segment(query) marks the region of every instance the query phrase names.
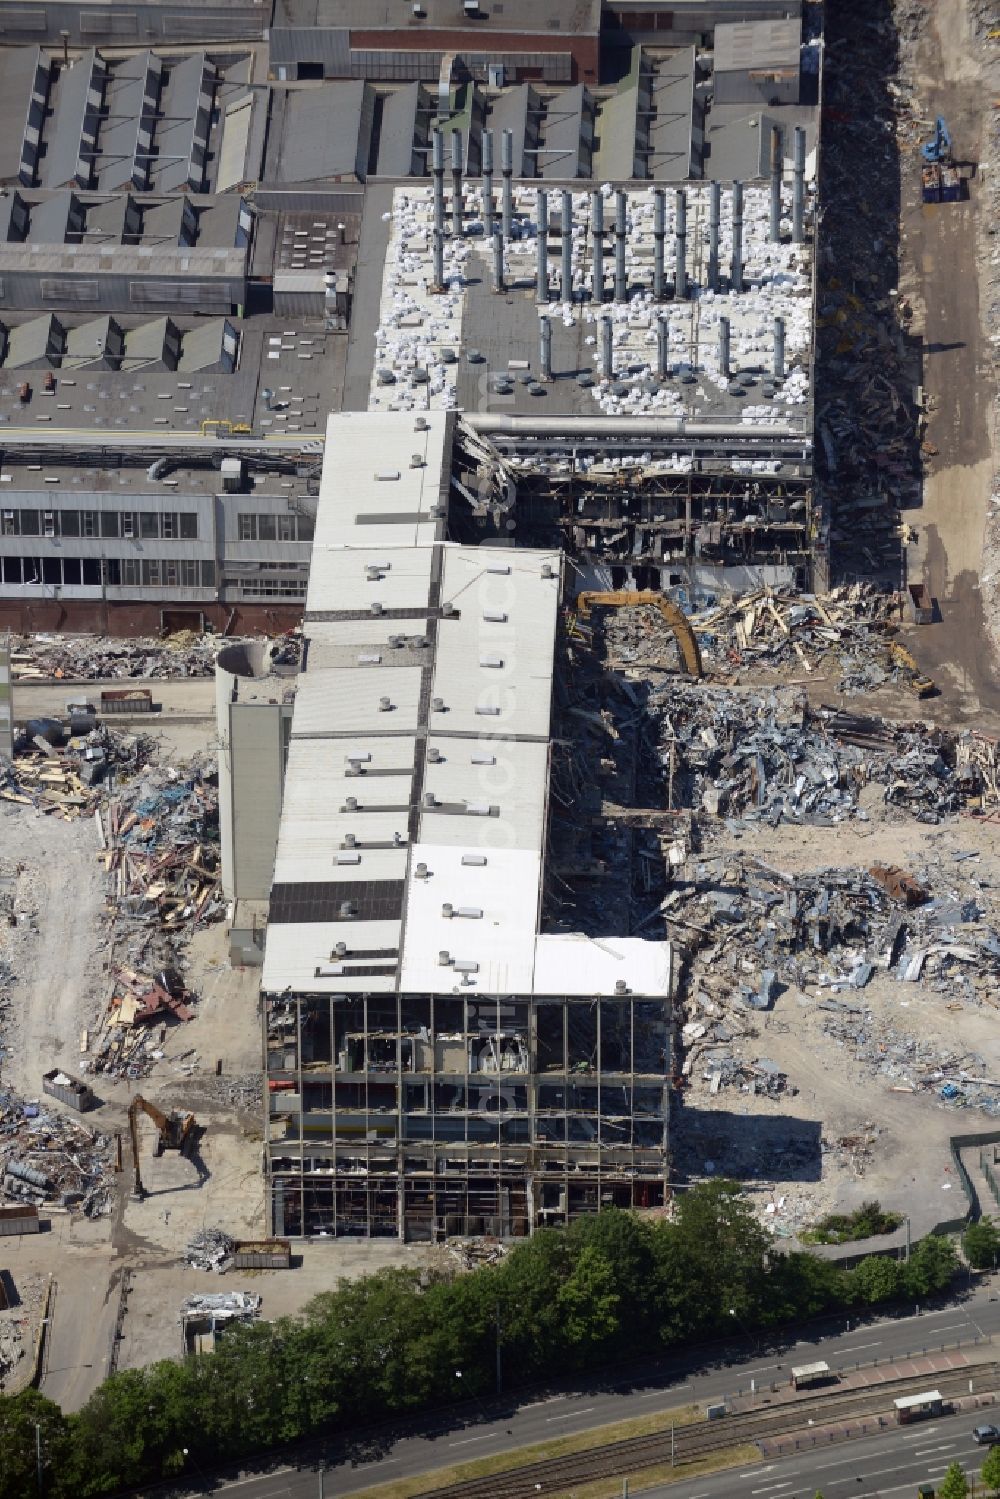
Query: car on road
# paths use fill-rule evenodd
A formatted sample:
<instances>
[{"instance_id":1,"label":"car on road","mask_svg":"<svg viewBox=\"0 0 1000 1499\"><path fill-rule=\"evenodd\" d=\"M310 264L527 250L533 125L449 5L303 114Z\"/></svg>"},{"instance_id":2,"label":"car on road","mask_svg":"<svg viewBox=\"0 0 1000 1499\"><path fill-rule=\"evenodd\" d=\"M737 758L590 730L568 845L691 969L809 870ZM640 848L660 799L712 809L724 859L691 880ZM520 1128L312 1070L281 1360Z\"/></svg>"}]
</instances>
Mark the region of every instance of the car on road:
<instances>
[{"instance_id":1,"label":"car on road","mask_svg":"<svg viewBox=\"0 0 1000 1499\"><path fill-rule=\"evenodd\" d=\"M1000 1444L1000 1427L990 1424L985 1424L975 1427L972 1434L975 1442L980 1445Z\"/></svg>"}]
</instances>

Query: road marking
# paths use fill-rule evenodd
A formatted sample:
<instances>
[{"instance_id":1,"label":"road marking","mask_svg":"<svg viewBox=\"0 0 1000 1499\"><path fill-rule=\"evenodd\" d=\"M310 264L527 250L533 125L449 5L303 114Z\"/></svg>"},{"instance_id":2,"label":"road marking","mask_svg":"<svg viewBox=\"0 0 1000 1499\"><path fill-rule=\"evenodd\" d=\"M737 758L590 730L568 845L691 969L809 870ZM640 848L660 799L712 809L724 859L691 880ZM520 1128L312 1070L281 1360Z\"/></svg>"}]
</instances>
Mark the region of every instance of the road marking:
<instances>
[{"instance_id":1,"label":"road marking","mask_svg":"<svg viewBox=\"0 0 1000 1499\"><path fill-rule=\"evenodd\" d=\"M753 1377L758 1374L772 1370L782 1368L779 1363L767 1366L761 1366L760 1368L747 1371L741 1371L745 1377Z\"/></svg>"},{"instance_id":2,"label":"road marking","mask_svg":"<svg viewBox=\"0 0 1000 1499\"><path fill-rule=\"evenodd\" d=\"M228 1489L243 1486L250 1483L257 1483L266 1482L270 1478L281 1473L289 1473L297 1471L294 1466L290 1465L276 1470L272 1473L251 1475L242 1479L218 1486L219 1490Z\"/></svg>"},{"instance_id":3,"label":"road marking","mask_svg":"<svg viewBox=\"0 0 1000 1499\"><path fill-rule=\"evenodd\" d=\"M391 1465L400 1463L403 1460L399 1458L393 1458L391 1459L384 1459L372 1464L365 1464L359 1465L367 1471L383 1466Z\"/></svg>"},{"instance_id":4,"label":"road marking","mask_svg":"<svg viewBox=\"0 0 1000 1499\"><path fill-rule=\"evenodd\" d=\"M946 1444L941 1444L932 1447L914 1450L914 1456L925 1456L937 1452L953 1450L956 1444L953 1442Z\"/></svg>"},{"instance_id":5,"label":"road marking","mask_svg":"<svg viewBox=\"0 0 1000 1499\"><path fill-rule=\"evenodd\" d=\"M682 1391L691 1389L692 1385L689 1383L678 1386L671 1386L664 1390L651 1391L641 1395L636 1395L629 1398L639 1400L653 1398L663 1398L669 1395Z\"/></svg>"},{"instance_id":6,"label":"road marking","mask_svg":"<svg viewBox=\"0 0 1000 1499\"><path fill-rule=\"evenodd\" d=\"M775 1465L773 1464L754 1470L743 1472L738 1475L741 1479L759 1476L763 1476L772 1471L774 1471Z\"/></svg>"},{"instance_id":7,"label":"road marking","mask_svg":"<svg viewBox=\"0 0 1000 1499\"><path fill-rule=\"evenodd\" d=\"M752 1495L762 1494L790 1487L792 1486L792 1479L783 1482L771 1484L755 1490L750 1491Z\"/></svg>"},{"instance_id":8,"label":"road marking","mask_svg":"<svg viewBox=\"0 0 1000 1499\"><path fill-rule=\"evenodd\" d=\"M862 1345L858 1345L848 1348L841 1348L835 1351L837 1354L850 1353L872 1348L882 1346L882 1339L874 1342L870 1342Z\"/></svg>"},{"instance_id":9,"label":"road marking","mask_svg":"<svg viewBox=\"0 0 1000 1499\"><path fill-rule=\"evenodd\" d=\"M483 1433L483 1434L452 1442L448 1444L451 1447L472 1443L487 1439L490 1435L496 1435L496 1433Z\"/></svg>"},{"instance_id":10,"label":"road marking","mask_svg":"<svg viewBox=\"0 0 1000 1499\"><path fill-rule=\"evenodd\" d=\"M587 1414L596 1409L595 1407L587 1407L579 1410L575 1410L565 1414L546 1418L548 1422L558 1421L562 1421Z\"/></svg>"}]
</instances>

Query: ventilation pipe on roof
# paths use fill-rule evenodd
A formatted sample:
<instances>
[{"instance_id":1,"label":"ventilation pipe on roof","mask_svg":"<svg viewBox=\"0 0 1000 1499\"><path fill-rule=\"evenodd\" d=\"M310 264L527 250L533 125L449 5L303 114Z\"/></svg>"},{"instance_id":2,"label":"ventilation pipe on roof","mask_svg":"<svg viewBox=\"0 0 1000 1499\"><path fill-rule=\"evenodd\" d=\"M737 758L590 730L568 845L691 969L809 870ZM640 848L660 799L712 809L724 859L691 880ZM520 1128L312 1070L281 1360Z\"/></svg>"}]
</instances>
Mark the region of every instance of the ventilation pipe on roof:
<instances>
[{"instance_id":1,"label":"ventilation pipe on roof","mask_svg":"<svg viewBox=\"0 0 1000 1499\"><path fill-rule=\"evenodd\" d=\"M538 190L536 211L537 227L537 241L536 300L540 303L548 303L548 196L546 190Z\"/></svg>"},{"instance_id":2,"label":"ventilation pipe on roof","mask_svg":"<svg viewBox=\"0 0 1000 1499\"><path fill-rule=\"evenodd\" d=\"M513 131L505 127L501 137L501 167L503 179L502 200L502 215L503 235L506 242L512 238L513 203L512 181L513 169Z\"/></svg>"},{"instance_id":3,"label":"ventilation pipe on roof","mask_svg":"<svg viewBox=\"0 0 1000 1499\"><path fill-rule=\"evenodd\" d=\"M687 225L686 220L686 191L680 187L676 192L675 271L675 296L679 299L685 299L687 295L686 250Z\"/></svg>"},{"instance_id":4,"label":"ventilation pipe on roof","mask_svg":"<svg viewBox=\"0 0 1000 1499\"><path fill-rule=\"evenodd\" d=\"M563 189L561 197L561 296L563 302L571 302L573 298L572 267L572 233L573 221L572 192Z\"/></svg>"},{"instance_id":5,"label":"ventilation pipe on roof","mask_svg":"<svg viewBox=\"0 0 1000 1499\"><path fill-rule=\"evenodd\" d=\"M722 317L719 322L718 343L718 354L721 374L728 379L730 372L730 320L726 317Z\"/></svg>"},{"instance_id":6,"label":"ventilation pipe on roof","mask_svg":"<svg viewBox=\"0 0 1000 1499\"><path fill-rule=\"evenodd\" d=\"M654 244L653 295L655 301L660 302L664 301L665 224L665 191L658 187L654 192L654 222L653 226Z\"/></svg>"},{"instance_id":7,"label":"ventilation pipe on roof","mask_svg":"<svg viewBox=\"0 0 1000 1499\"><path fill-rule=\"evenodd\" d=\"M600 304L604 302L604 203L603 196L599 190L591 194L591 224L593 267L593 287L592 292L593 300Z\"/></svg>"},{"instance_id":8,"label":"ventilation pipe on roof","mask_svg":"<svg viewBox=\"0 0 1000 1499\"><path fill-rule=\"evenodd\" d=\"M484 229L487 237L493 236L494 228L493 176L493 131L488 129L483 131L482 140L482 189L483 195Z\"/></svg>"},{"instance_id":9,"label":"ventilation pipe on roof","mask_svg":"<svg viewBox=\"0 0 1000 1499\"><path fill-rule=\"evenodd\" d=\"M774 325L773 375L777 379L783 379L785 372L785 326L784 319L780 317L775 317Z\"/></svg>"},{"instance_id":10,"label":"ventilation pipe on roof","mask_svg":"<svg viewBox=\"0 0 1000 1499\"><path fill-rule=\"evenodd\" d=\"M668 373L669 351L669 323L667 318L661 314L657 321L657 376L660 381L666 380Z\"/></svg>"},{"instance_id":11,"label":"ventilation pipe on roof","mask_svg":"<svg viewBox=\"0 0 1000 1499\"><path fill-rule=\"evenodd\" d=\"M548 316L544 316L539 319L540 343L540 380L547 382L552 380L552 341L551 322Z\"/></svg>"},{"instance_id":12,"label":"ventilation pipe on roof","mask_svg":"<svg viewBox=\"0 0 1000 1499\"><path fill-rule=\"evenodd\" d=\"M623 189L617 189L616 194L616 216L615 233L616 237L615 256L615 302L624 303L627 299L626 253L627 217L626 195Z\"/></svg>"},{"instance_id":13,"label":"ventilation pipe on roof","mask_svg":"<svg viewBox=\"0 0 1000 1499\"><path fill-rule=\"evenodd\" d=\"M732 253L730 277L730 291L739 294L743 288L743 246L742 242L743 226L743 184L734 180L733 188Z\"/></svg>"},{"instance_id":14,"label":"ventilation pipe on roof","mask_svg":"<svg viewBox=\"0 0 1000 1499\"><path fill-rule=\"evenodd\" d=\"M452 201L452 232L455 237L461 237L463 229L462 177L463 173L462 150L462 134L457 128L451 131L451 159L453 196Z\"/></svg>"},{"instance_id":15,"label":"ventilation pipe on roof","mask_svg":"<svg viewBox=\"0 0 1000 1499\"><path fill-rule=\"evenodd\" d=\"M782 132L780 126L772 126L770 140L770 205L769 238L772 243L780 242L782 163Z\"/></svg>"},{"instance_id":16,"label":"ventilation pipe on roof","mask_svg":"<svg viewBox=\"0 0 1000 1499\"><path fill-rule=\"evenodd\" d=\"M493 288L495 293L503 293L505 289L504 268L504 251L505 239L500 233L493 233Z\"/></svg>"},{"instance_id":17,"label":"ventilation pipe on roof","mask_svg":"<svg viewBox=\"0 0 1000 1499\"><path fill-rule=\"evenodd\" d=\"M718 291L719 273L719 254L721 187L717 181L712 181L710 185L708 287L714 292Z\"/></svg>"},{"instance_id":18,"label":"ventilation pipe on roof","mask_svg":"<svg viewBox=\"0 0 1000 1499\"><path fill-rule=\"evenodd\" d=\"M610 380L613 378L613 323L611 318L603 317L601 323L601 371L603 378Z\"/></svg>"},{"instance_id":19,"label":"ventilation pipe on roof","mask_svg":"<svg viewBox=\"0 0 1000 1499\"><path fill-rule=\"evenodd\" d=\"M792 240L796 243L802 243L804 239L805 195L805 171L806 137L804 128L796 126L794 136L793 175L793 209Z\"/></svg>"}]
</instances>

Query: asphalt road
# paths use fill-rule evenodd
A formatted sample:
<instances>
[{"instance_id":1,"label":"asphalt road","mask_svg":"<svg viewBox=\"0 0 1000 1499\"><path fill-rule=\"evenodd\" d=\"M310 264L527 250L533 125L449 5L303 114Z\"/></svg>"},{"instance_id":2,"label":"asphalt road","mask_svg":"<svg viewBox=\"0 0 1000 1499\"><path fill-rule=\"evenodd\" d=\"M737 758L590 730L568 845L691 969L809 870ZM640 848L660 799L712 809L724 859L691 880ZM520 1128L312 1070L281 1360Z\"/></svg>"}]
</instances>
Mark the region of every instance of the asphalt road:
<instances>
[{"instance_id":1,"label":"asphalt road","mask_svg":"<svg viewBox=\"0 0 1000 1499\"><path fill-rule=\"evenodd\" d=\"M964 1304L886 1321L866 1321L856 1328L812 1341L770 1341L765 1352L735 1354L727 1364L713 1354L714 1363L667 1373L630 1376L620 1370L588 1387L582 1383L516 1404L485 1402L412 1423L406 1435L387 1430L332 1447L325 1457L327 1498L350 1494L379 1483L421 1473L688 1403L747 1393L752 1379L758 1391L772 1382L785 1382L791 1366L824 1359L836 1370L876 1361L887 1361L984 1335L1000 1334L1000 1301L990 1301L984 1291ZM752 1495L754 1499L791 1499L807 1490L810 1498L820 1484L807 1479L805 1458L764 1460L753 1469L768 1469L760 1484L728 1473L713 1479L669 1486L673 1499L714 1499L714 1495ZM191 1475L194 1493L238 1491L241 1499L315 1499L318 1488L317 1462L312 1457L299 1467L279 1461L271 1471L229 1476L211 1485L211 1474ZM918 1464L918 1453L893 1432L880 1438L860 1440L816 1454L815 1465L845 1461L830 1474L848 1474L856 1493L871 1492L856 1482L856 1475L897 1459ZM957 1442L956 1457L970 1444L962 1435L974 1422L958 1417L940 1441ZM836 1487L824 1475L823 1492ZM775 1488L767 1480L780 1469Z\"/></svg>"},{"instance_id":2,"label":"asphalt road","mask_svg":"<svg viewBox=\"0 0 1000 1499\"><path fill-rule=\"evenodd\" d=\"M691 1481L644 1490L644 1499L656 1496L672 1499L812 1499L817 1491L827 1499L869 1499L907 1492L916 1499L919 1484L937 1484L952 1461L960 1461L968 1477L976 1476L989 1448L979 1446L970 1438L975 1419L957 1414L920 1427L894 1428L880 1437L866 1438L792 1458L767 1461Z\"/></svg>"}]
</instances>

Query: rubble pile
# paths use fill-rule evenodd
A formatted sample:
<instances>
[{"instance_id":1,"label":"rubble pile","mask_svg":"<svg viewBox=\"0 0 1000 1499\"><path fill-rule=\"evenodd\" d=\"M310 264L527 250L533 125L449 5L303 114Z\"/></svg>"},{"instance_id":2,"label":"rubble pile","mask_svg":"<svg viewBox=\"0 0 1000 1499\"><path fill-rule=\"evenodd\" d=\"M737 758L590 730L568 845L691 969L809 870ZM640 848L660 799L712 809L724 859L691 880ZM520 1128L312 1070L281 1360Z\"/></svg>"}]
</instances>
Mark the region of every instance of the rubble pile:
<instances>
[{"instance_id":1,"label":"rubble pile","mask_svg":"<svg viewBox=\"0 0 1000 1499\"><path fill-rule=\"evenodd\" d=\"M945 1101L959 1107L973 1106L995 1116L1000 1114L1000 1087L997 1079L991 1077L988 1062L979 1052L952 1050L931 1039L913 1037L860 1004L829 997L819 1007L828 1013L823 1030L839 1045L847 1047L855 1059L873 1076L881 1075L890 1078L895 1086L906 1091L931 1090Z\"/></svg>"},{"instance_id":2,"label":"rubble pile","mask_svg":"<svg viewBox=\"0 0 1000 1499\"><path fill-rule=\"evenodd\" d=\"M828 826L850 818L868 819L860 794L869 782L882 786L884 803L925 823L935 823L948 814L992 804L997 800L997 744L972 732L950 733L921 723L901 724L843 713L831 708L810 709L803 694L788 688L753 694L720 691L672 682L669 689L657 688L650 694L650 709L660 716L662 762L671 772L670 806L703 811L730 821L791 822Z\"/></svg>"},{"instance_id":3,"label":"rubble pile","mask_svg":"<svg viewBox=\"0 0 1000 1499\"><path fill-rule=\"evenodd\" d=\"M871 1013L854 995L882 975L938 995L946 1004L995 1004L1000 982L1000 937L988 918L983 888L976 877L949 869L940 894L941 876L934 867L910 877L905 872L874 865L870 871L835 868L791 876L741 853L698 859L690 883L671 889L662 905L671 934L686 964L689 1019L681 1031L687 1050L682 1073L708 1081L712 1094L729 1085L775 1097L789 1086L783 1072L768 1060L739 1055L739 1041L757 1036L754 1012L768 1011L786 986L810 995L828 1018L824 1028L890 1076L897 1062L914 1087L971 1074L982 1078L985 1066L980 1056L950 1057L889 1030L876 1034ZM987 1090L990 1112L1000 1112L1000 1099Z\"/></svg>"},{"instance_id":4,"label":"rubble pile","mask_svg":"<svg viewBox=\"0 0 1000 1499\"><path fill-rule=\"evenodd\" d=\"M78 1210L92 1218L112 1212L114 1162L112 1139L63 1114L43 1108L38 1101L24 1101L7 1090L0 1092L0 1170L2 1174L2 1201L53 1205Z\"/></svg>"},{"instance_id":5,"label":"rubble pile","mask_svg":"<svg viewBox=\"0 0 1000 1499\"><path fill-rule=\"evenodd\" d=\"M129 1078L145 1076L161 1055L162 1025L172 1021L187 1022L193 1018L190 995L181 978L183 945L194 929L224 916L225 906L220 889L217 776L213 759L206 755L180 768L151 768L94 814L111 888L111 926L118 957L105 1010L93 1048L93 1070Z\"/></svg>"},{"instance_id":6,"label":"rubble pile","mask_svg":"<svg viewBox=\"0 0 1000 1499\"><path fill-rule=\"evenodd\" d=\"M92 681L145 678L211 677L214 672L216 654L222 641L216 636L184 631L164 638L139 638L119 639L95 635L39 634L11 640L11 670L14 681L28 682L49 680Z\"/></svg>"},{"instance_id":7,"label":"rubble pile","mask_svg":"<svg viewBox=\"0 0 1000 1499\"><path fill-rule=\"evenodd\" d=\"M197 1232L188 1243L184 1255L186 1262L194 1268L224 1273L230 1266L235 1248L235 1240L224 1231L217 1227L204 1229Z\"/></svg>"},{"instance_id":8,"label":"rubble pile","mask_svg":"<svg viewBox=\"0 0 1000 1499\"><path fill-rule=\"evenodd\" d=\"M45 731L32 734L26 731L16 746L14 762L0 761L0 800L32 807L68 820L92 814L109 787L127 781L144 770L158 751L156 740L147 734L119 733L103 724L84 734L69 737L63 746L63 731L53 719L29 723L28 730L37 727Z\"/></svg>"},{"instance_id":9,"label":"rubble pile","mask_svg":"<svg viewBox=\"0 0 1000 1499\"><path fill-rule=\"evenodd\" d=\"M868 584L859 583L836 589L824 596L797 595L789 591L762 589L750 594L728 598L691 618L705 663L718 667L773 666L789 665L810 672L824 659L833 658L849 680L856 663L864 662L875 676L882 672L881 680L899 679L900 673L885 660L885 640L895 609L893 596ZM878 685L870 679L863 687Z\"/></svg>"}]
</instances>

